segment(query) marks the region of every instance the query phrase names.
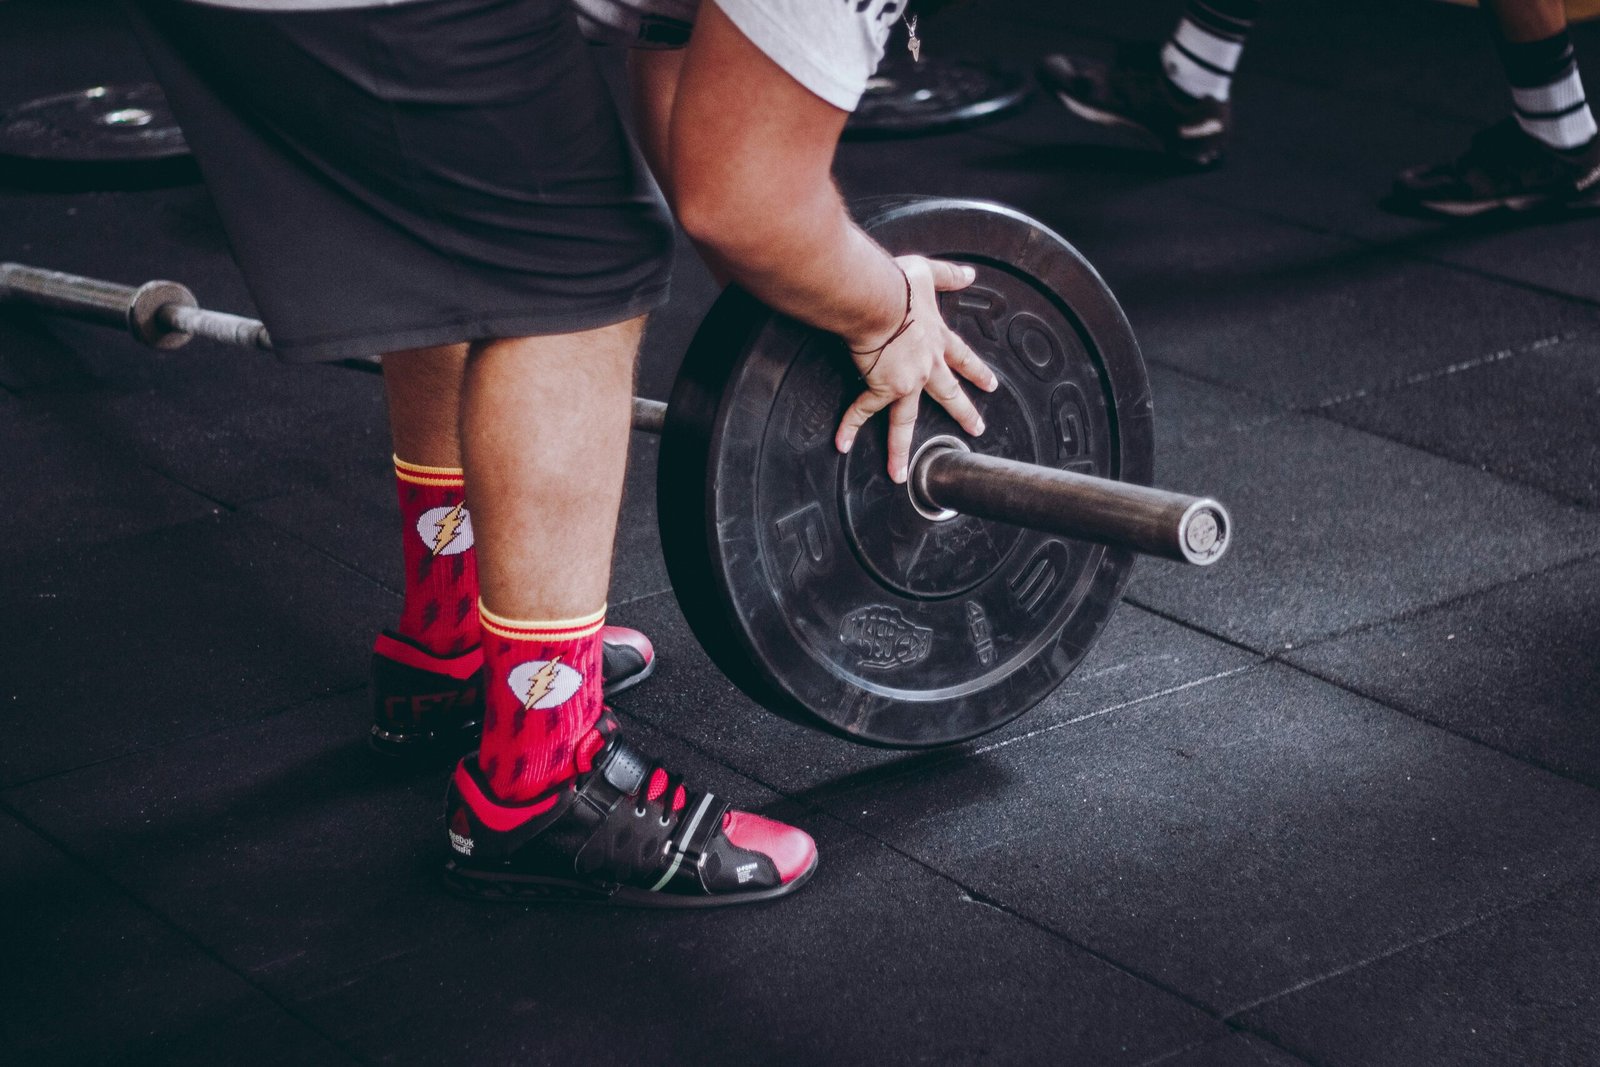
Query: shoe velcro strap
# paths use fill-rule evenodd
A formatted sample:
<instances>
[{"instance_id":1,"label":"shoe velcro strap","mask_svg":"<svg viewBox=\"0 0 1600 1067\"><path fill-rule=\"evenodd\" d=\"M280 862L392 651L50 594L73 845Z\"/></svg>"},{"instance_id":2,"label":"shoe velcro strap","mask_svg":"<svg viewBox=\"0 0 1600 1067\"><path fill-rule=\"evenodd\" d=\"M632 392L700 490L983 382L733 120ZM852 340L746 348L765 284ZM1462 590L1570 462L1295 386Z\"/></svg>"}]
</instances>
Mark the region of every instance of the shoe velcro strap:
<instances>
[{"instance_id":1,"label":"shoe velcro strap","mask_svg":"<svg viewBox=\"0 0 1600 1067\"><path fill-rule=\"evenodd\" d=\"M602 772L606 780L624 796L638 791L650 768L649 760L621 740L612 741L602 767Z\"/></svg>"},{"instance_id":2,"label":"shoe velcro strap","mask_svg":"<svg viewBox=\"0 0 1600 1067\"><path fill-rule=\"evenodd\" d=\"M651 887L652 891L660 891L676 877L686 877L697 885L699 865L711 840L721 829L723 817L730 807L728 802L718 800L714 794L706 793L690 802L685 808L682 820L672 842L669 864L659 881Z\"/></svg>"},{"instance_id":3,"label":"shoe velcro strap","mask_svg":"<svg viewBox=\"0 0 1600 1067\"><path fill-rule=\"evenodd\" d=\"M573 810L587 825L596 826L608 816L622 798L639 791L644 782L650 766L648 759L618 739L613 739L597 758L595 769L587 777L574 798Z\"/></svg>"}]
</instances>

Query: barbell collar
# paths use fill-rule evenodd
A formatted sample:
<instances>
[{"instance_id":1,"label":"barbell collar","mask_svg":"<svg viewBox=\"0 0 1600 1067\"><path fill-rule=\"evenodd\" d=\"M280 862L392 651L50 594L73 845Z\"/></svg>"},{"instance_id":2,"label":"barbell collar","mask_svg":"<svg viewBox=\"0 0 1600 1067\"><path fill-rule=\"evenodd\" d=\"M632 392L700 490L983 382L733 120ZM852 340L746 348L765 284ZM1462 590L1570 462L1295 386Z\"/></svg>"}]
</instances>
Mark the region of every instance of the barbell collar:
<instances>
[{"instance_id":1,"label":"barbell collar","mask_svg":"<svg viewBox=\"0 0 1600 1067\"><path fill-rule=\"evenodd\" d=\"M182 346L192 337L190 332L171 325L165 313L170 308L198 309L198 302L190 290L179 283L163 280L151 281L137 287L11 263L0 263L0 301L24 304L94 324L119 327L139 341L154 348L169 350Z\"/></svg>"},{"instance_id":2,"label":"barbell collar","mask_svg":"<svg viewBox=\"0 0 1600 1067\"><path fill-rule=\"evenodd\" d=\"M907 483L922 513L954 512L1013 524L1206 567L1222 559L1230 542L1233 528L1227 510L1217 501L1094 476L970 452L959 446L925 448L918 456Z\"/></svg>"}]
</instances>

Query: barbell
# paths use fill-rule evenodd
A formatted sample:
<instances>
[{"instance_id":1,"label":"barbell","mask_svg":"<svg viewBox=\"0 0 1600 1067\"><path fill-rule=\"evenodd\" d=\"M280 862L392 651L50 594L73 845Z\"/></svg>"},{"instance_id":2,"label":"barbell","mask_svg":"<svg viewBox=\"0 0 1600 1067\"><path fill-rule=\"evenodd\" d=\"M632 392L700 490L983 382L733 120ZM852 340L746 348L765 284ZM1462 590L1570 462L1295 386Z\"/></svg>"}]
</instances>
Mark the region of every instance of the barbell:
<instances>
[{"instance_id":1,"label":"barbell","mask_svg":"<svg viewBox=\"0 0 1600 1067\"><path fill-rule=\"evenodd\" d=\"M999 389L972 395L988 430L969 439L941 409L924 404L905 485L889 480L884 419L840 456L832 432L861 385L839 339L772 311L735 285L716 300L693 338L668 403L634 398L633 427L662 437L657 488L663 553L682 612L716 664L753 698L784 715L858 741L906 749L951 743L995 729L1034 706L1069 674L1097 639L1128 582L1136 553L1205 566L1222 558L1233 536L1229 513L1218 501L1152 488L1152 409L1147 375L1134 335L1113 295L1088 262L1061 236L1013 209L984 201L902 197L856 204L860 224L892 254L916 252L973 266L974 284L939 296L946 320L997 372ZM121 328L151 348L174 349L196 337L269 351L271 339L260 321L201 308L189 288L168 280L129 286L12 263L0 264L0 302Z\"/></svg>"}]
</instances>

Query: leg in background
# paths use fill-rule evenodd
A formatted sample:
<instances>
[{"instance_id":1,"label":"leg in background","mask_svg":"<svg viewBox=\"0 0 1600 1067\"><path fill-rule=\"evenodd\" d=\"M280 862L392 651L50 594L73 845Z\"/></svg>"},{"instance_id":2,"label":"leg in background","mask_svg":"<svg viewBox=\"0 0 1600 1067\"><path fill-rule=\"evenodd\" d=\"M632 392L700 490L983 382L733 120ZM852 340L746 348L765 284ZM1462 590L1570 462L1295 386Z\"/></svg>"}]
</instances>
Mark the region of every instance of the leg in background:
<instances>
[{"instance_id":1,"label":"leg in background","mask_svg":"<svg viewBox=\"0 0 1600 1067\"><path fill-rule=\"evenodd\" d=\"M1039 71L1040 80L1073 114L1097 125L1133 129L1156 141L1165 153L1192 166L1211 167L1223 158L1231 121L1230 98L1233 77L1263 0L1189 0L1170 37L1162 45L1123 49L1111 63L1062 53L1045 57Z\"/></svg>"},{"instance_id":2,"label":"leg in background","mask_svg":"<svg viewBox=\"0 0 1600 1067\"><path fill-rule=\"evenodd\" d=\"M1562 0L1484 0L1491 30L1511 91L1513 114L1478 134L1464 154L1449 162L1411 168L1398 175L1388 205L1398 210L1463 218L1495 210L1568 212L1589 211L1600 206L1600 141L1577 66Z\"/></svg>"},{"instance_id":3,"label":"leg in background","mask_svg":"<svg viewBox=\"0 0 1600 1067\"><path fill-rule=\"evenodd\" d=\"M1578 150L1593 139L1598 129L1586 101L1562 0L1485 0L1485 9L1490 14L1492 31L1512 92L1514 113L1523 131L1551 147L1565 151Z\"/></svg>"},{"instance_id":4,"label":"leg in background","mask_svg":"<svg viewBox=\"0 0 1600 1067\"><path fill-rule=\"evenodd\" d=\"M1189 0L1182 17L1161 52L1163 69L1174 86L1188 96L1226 101L1230 94L1232 77L1243 54L1246 41L1258 15L1262 0Z\"/></svg>"}]
</instances>

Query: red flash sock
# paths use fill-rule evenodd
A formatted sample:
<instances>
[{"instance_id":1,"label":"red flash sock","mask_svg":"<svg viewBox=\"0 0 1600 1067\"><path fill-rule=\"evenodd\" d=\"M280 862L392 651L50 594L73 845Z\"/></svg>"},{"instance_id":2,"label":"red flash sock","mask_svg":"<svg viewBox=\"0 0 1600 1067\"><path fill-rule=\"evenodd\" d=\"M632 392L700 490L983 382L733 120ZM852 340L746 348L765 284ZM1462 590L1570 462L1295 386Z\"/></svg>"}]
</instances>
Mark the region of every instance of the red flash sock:
<instances>
[{"instance_id":1,"label":"red flash sock","mask_svg":"<svg viewBox=\"0 0 1600 1067\"><path fill-rule=\"evenodd\" d=\"M593 755L592 728L603 712L602 650L600 636L606 608L584 618L547 622L514 621L496 616L479 603L484 642L486 706L479 762L497 799L508 802L527 801L577 774Z\"/></svg>"},{"instance_id":2,"label":"red flash sock","mask_svg":"<svg viewBox=\"0 0 1600 1067\"><path fill-rule=\"evenodd\" d=\"M449 657L479 644L479 625L476 610L478 583L471 519L464 502L463 473L460 469L430 467L409 463L394 456L402 525L405 574L404 603L397 631L437 655Z\"/></svg>"}]
</instances>

